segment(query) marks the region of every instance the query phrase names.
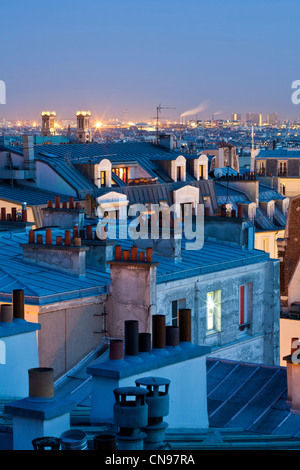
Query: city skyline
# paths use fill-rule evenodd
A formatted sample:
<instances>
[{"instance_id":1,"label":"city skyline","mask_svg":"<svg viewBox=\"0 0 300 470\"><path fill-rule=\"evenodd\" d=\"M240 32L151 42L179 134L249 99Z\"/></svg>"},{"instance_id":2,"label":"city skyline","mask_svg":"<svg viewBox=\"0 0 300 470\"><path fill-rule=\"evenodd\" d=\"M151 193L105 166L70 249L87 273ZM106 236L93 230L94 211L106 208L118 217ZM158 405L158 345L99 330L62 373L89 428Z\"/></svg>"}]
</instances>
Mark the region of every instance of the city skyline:
<instances>
[{"instance_id":1,"label":"city skyline","mask_svg":"<svg viewBox=\"0 0 300 470\"><path fill-rule=\"evenodd\" d=\"M58 119L72 119L78 109L89 109L96 120L123 119L125 111L129 121L150 121L155 115L158 104L170 109L162 109L161 116L177 122L183 114L202 105L198 119L210 119L213 113L224 119L230 118L231 113L278 113L281 119L298 119L299 107L291 102L292 82L299 77L295 58L297 51L296 25L298 6L295 0L290 0L284 4L274 1L270 12L270 1L253 1L247 5L231 0L225 4L219 0L209 3L189 0L183 4L177 0L161 2L153 0L151 5L133 0L124 3L119 0L113 2L86 0L84 9L78 1L52 1L51 8L34 0L25 3L19 0L4 1L2 7L5 19L0 34L2 46L2 63L0 79L6 83L6 105L0 105L0 117L4 119L25 119L38 120L41 110L55 109Z\"/></svg>"}]
</instances>

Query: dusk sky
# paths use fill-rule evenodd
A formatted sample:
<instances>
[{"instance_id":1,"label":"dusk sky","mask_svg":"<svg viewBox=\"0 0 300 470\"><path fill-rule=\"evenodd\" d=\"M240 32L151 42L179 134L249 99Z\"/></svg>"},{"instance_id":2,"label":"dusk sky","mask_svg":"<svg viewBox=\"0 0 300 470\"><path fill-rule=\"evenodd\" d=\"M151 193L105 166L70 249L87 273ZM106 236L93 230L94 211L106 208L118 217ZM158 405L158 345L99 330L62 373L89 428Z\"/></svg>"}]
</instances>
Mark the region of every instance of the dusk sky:
<instances>
[{"instance_id":1,"label":"dusk sky","mask_svg":"<svg viewBox=\"0 0 300 470\"><path fill-rule=\"evenodd\" d=\"M0 105L0 119L31 119L39 121L41 110L55 110L58 118L71 119L79 109L90 110L97 119L122 119L126 108L129 120L148 120L156 115L156 105L177 108L163 111L161 115L177 121L182 113L205 102L205 109L196 116L211 119L211 114L220 111L219 118L229 118L231 113L260 112L264 114L278 111L280 119L300 118L300 107L291 103L292 81L300 79L299 60L299 0L254 0L250 1L232 0L184 0L53 0L45 2L38 0L1 0L1 52L0 79L6 83L6 105Z\"/></svg>"}]
</instances>

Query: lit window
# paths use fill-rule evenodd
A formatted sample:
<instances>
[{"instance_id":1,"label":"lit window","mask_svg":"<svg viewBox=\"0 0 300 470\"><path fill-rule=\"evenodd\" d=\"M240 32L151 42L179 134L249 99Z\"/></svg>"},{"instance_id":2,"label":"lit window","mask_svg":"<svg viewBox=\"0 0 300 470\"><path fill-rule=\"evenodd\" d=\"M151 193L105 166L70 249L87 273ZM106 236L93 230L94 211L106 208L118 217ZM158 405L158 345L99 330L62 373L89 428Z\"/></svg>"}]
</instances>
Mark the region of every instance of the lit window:
<instances>
[{"instance_id":1,"label":"lit window","mask_svg":"<svg viewBox=\"0 0 300 470\"><path fill-rule=\"evenodd\" d=\"M221 323L221 289L216 291L208 292L206 298L206 313L207 327L207 331L212 331L216 330L220 331Z\"/></svg>"},{"instance_id":2,"label":"lit window","mask_svg":"<svg viewBox=\"0 0 300 470\"><path fill-rule=\"evenodd\" d=\"M105 171L101 171L101 172L100 176L101 186L106 186L106 173Z\"/></svg>"},{"instance_id":3,"label":"lit window","mask_svg":"<svg viewBox=\"0 0 300 470\"><path fill-rule=\"evenodd\" d=\"M253 283L248 283L240 286L240 322L239 320L240 326L240 330L242 330L243 331L245 327L249 327L252 315L253 295Z\"/></svg>"},{"instance_id":4,"label":"lit window","mask_svg":"<svg viewBox=\"0 0 300 470\"><path fill-rule=\"evenodd\" d=\"M203 165L199 165L199 178L202 179L203 177L204 172L203 171Z\"/></svg>"}]
</instances>

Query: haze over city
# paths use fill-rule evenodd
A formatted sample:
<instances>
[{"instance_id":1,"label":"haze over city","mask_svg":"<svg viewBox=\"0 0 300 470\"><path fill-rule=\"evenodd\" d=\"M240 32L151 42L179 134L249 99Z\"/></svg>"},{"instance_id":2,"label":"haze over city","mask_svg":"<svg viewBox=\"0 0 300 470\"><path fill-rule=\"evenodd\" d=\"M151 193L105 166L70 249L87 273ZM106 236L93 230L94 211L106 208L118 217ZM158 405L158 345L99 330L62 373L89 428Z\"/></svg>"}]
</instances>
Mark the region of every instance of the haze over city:
<instances>
[{"instance_id":1,"label":"haze over city","mask_svg":"<svg viewBox=\"0 0 300 470\"><path fill-rule=\"evenodd\" d=\"M6 83L6 105L0 107L0 117L6 119L38 119L42 109L55 109L58 119L72 119L78 109L90 109L95 119L123 119L125 109L130 121L146 121L154 117L157 105L175 108L163 111L163 115L175 121L180 119L181 114L204 103L203 111L198 114L199 119L210 119L213 113L218 112L221 119L229 118L232 112L278 113L282 119L297 119L300 109L291 102L291 83L298 78L297 26L299 7L297 0L241 2L237 0L208 2L198 0L174 1L102 0L86 0L83 4L77 0L52 1L51 5L34 0L2 0L1 4L5 11L0 33L2 66L0 79Z\"/></svg>"}]
</instances>

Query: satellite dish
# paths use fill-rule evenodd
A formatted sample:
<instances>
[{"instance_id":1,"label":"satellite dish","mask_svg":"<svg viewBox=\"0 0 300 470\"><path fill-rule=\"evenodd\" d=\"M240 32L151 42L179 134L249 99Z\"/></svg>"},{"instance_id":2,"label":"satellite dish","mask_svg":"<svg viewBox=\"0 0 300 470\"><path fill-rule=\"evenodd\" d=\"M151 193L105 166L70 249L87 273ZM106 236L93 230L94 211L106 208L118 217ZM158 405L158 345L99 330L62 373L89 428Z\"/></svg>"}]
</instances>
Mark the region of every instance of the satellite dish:
<instances>
[{"instance_id":1,"label":"satellite dish","mask_svg":"<svg viewBox=\"0 0 300 470\"><path fill-rule=\"evenodd\" d=\"M215 178L219 178L223 176L222 170L218 168L214 169L214 176Z\"/></svg>"}]
</instances>

